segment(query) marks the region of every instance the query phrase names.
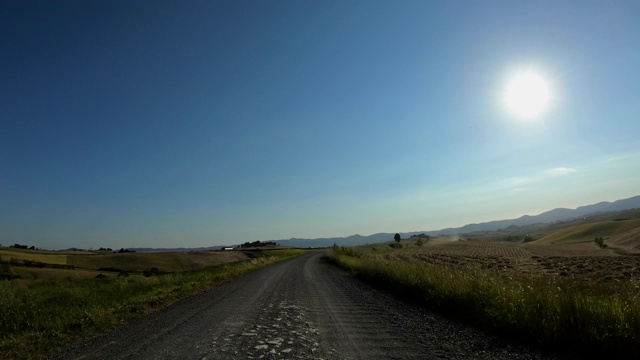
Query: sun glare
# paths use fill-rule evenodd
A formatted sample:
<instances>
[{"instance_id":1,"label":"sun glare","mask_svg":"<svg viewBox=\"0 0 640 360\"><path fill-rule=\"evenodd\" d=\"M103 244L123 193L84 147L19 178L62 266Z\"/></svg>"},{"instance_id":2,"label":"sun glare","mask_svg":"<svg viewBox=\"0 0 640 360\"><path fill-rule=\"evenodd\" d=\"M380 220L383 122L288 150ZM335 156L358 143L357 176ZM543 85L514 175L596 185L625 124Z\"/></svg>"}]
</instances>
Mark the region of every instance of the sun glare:
<instances>
[{"instance_id":1,"label":"sun glare","mask_svg":"<svg viewBox=\"0 0 640 360\"><path fill-rule=\"evenodd\" d=\"M531 119L537 117L547 109L550 98L550 94L548 84L544 78L538 74L527 70L516 75L508 82L505 92L505 102L508 110L516 116L523 119Z\"/></svg>"}]
</instances>

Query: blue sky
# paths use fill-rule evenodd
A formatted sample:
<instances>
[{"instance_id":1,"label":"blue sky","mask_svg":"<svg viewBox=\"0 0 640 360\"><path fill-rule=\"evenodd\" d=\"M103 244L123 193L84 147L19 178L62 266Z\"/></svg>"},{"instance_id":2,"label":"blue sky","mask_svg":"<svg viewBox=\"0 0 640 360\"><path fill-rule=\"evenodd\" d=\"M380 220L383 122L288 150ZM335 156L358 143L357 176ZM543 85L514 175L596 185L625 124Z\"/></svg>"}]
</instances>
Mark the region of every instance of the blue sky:
<instances>
[{"instance_id":1,"label":"blue sky","mask_svg":"<svg viewBox=\"0 0 640 360\"><path fill-rule=\"evenodd\" d=\"M206 246L295 237L309 238L429 230L538 213L557 207L572 207L640 195L640 42L640 4L636 1L294 1L39 1L2 1L0 16L0 208L0 244L22 243L47 248ZM509 78L526 68L547 79L552 96L548 109L537 118L524 120L509 113L502 102Z\"/></svg>"}]
</instances>

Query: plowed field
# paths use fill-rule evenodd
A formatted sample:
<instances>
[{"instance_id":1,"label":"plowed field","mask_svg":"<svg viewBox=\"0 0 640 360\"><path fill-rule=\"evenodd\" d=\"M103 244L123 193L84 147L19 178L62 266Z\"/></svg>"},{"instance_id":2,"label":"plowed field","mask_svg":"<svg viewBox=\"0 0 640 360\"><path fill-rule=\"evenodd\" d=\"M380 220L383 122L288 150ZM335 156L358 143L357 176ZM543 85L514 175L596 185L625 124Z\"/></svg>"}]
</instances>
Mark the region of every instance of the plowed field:
<instances>
[{"instance_id":1,"label":"plowed field","mask_svg":"<svg viewBox=\"0 0 640 360\"><path fill-rule=\"evenodd\" d=\"M430 246L382 255L367 255L391 259L395 258L410 261L417 261L450 267L467 268L477 267L507 273L511 275L564 277L586 282L611 282L629 279L640 282L640 256L628 255L620 255L612 251L601 249L591 243L552 245L526 245L503 242L476 242L460 241L453 243Z\"/></svg>"}]
</instances>

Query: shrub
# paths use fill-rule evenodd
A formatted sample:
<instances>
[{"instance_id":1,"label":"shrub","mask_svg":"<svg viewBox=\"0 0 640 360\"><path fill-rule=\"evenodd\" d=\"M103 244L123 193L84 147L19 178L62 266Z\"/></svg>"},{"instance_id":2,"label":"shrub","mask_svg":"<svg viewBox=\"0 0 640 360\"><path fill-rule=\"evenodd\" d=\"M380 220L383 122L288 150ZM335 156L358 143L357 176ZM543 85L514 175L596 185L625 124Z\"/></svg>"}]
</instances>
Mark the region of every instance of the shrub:
<instances>
[{"instance_id":1,"label":"shrub","mask_svg":"<svg viewBox=\"0 0 640 360\"><path fill-rule=\"evenodd\" d=\"M595 238L595 243L601 248L607 248L607 246L608 245L604 244L604 239L601 237Z\"/></svg>"},{"instance_id":2,"label":"shrub","mask_svg":"<svg viewBox=\"0 0 640 360\"><path fill-rule=\"evenodd\" d=\"M143 271L143 276L146 277L150 277L156 275L158 275L160 272L158 268L154 267L151 268L147 270Z\"/></svg>"}]
</instances>

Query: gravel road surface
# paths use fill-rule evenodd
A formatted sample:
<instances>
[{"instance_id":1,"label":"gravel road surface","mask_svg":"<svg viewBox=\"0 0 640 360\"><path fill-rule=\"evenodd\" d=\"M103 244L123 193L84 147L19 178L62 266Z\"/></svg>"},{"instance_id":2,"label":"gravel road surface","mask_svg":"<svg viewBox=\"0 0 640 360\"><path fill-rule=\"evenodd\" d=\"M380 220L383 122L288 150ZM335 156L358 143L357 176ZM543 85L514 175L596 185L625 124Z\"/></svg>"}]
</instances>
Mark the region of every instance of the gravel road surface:
<instances>
[{"instance_id":1,"label":"gravel road surface","mask_svg":"<svg viewBox=\"0 0 640 360\"><path fill-rule=\"evenodd\" d=\"M325 262L321 253L312 253L256 271L156 312L129 325L72 346L51 358L56 359L311 359L544 359L543 354L531 349L504 341L401 301L388 294L366 285L345 272Z\"/></svg>"}]
</instances>

